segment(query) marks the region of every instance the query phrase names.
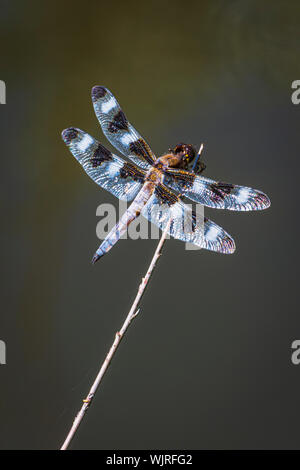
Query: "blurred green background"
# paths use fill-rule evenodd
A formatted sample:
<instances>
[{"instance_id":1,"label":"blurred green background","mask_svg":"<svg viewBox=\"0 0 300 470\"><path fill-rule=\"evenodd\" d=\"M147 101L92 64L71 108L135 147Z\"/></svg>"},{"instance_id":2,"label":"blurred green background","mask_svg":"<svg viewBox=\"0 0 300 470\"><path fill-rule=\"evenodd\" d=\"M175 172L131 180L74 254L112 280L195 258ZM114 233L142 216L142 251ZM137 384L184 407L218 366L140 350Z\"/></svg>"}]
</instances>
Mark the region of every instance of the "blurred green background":
<instances>
[{"instance_id":1,"label":"blurred green background","mask_svg":"<svg viewBox=\"0 0 300 470\"><path fill-rule=\"evenodd\" d=\"M111 149L100 131L89 94L93 85L105 85L115 94L128 117L158 155L180 141L205 146L206 177L262 189L272 200L272 208L262 213L234 213L207 209L204 213L234 236L238 249L231 257L206 251L185 251L183 242L169 240L142 303L140 313L119 350L73 443L71 449L132 449L299 448L299 410L300 368L291 363L291 342L300 337L298 294L299 259L298 252L299 220L299 106L291 104L291 82L300 78L299 45L300 3L296 1L197 1L101 2L0 1L1 64L0 77L7 85L7 105L0 105L2 162L2 304L0 320L0 338L7 344L7 364L0 366L0 448L5 449L54 449L60 446L134 297L158 241L152 240L123 240L94 267L89 262L100 241L96 238L96 207L103 202L119 203L110 194L96 186L83 172L62 141L59 133L69 125L84 129Z\"/></svg>"}]
</instances>

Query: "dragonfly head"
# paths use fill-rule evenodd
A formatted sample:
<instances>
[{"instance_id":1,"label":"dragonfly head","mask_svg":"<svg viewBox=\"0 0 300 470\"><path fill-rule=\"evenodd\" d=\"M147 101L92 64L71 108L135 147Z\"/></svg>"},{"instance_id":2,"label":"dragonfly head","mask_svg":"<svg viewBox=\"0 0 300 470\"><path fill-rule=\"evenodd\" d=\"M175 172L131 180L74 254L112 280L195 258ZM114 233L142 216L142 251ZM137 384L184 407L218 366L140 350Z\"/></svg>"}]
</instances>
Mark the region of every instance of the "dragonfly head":
<instances>
[{"instance_id":1,"label":"dragonfly head","mask_svg":"<svg viewBox=\"0 0 300 470\"><path fill-rule=\"evenodd\" d=\"M181 158L181 162L180 167L184 169L187 169L190 165L192 161L193 161L196 155L196 151L194 147L190 144L178 143L172 151L175 155Z\"/></svg>"}]
</instances>

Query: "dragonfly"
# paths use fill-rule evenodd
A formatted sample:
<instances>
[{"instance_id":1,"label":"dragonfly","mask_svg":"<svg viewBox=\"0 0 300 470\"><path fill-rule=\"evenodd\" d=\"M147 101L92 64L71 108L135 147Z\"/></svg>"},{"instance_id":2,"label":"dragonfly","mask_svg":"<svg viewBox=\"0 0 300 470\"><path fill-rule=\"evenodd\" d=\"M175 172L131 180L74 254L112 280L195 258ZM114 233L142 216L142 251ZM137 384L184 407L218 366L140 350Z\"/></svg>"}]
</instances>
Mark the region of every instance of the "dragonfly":
<instances>
[{"instance_id":1,"label":"dragonfly","mask_svg":"<svg viewBox=\"0 0 300 470\"><path fill-rule=\"evenodd\" d=\"M125 232L131 222L141 215L174 238L190 243L202 248L225 254L232 254L235 250L235 241L224 229L205 217L199 222L194 209L183 202L184 198L211 208L241 211L263 210L270 206L270 201L267 195L258 190L243 186L213 180L205 177L201 174L206 167L192 144L180 143L157 158L145 140L130 123L115 97L108 89L102 86L94 86L91 94L95 113L104 134L109 142L129 160L125 160L114 154L86 132L78 128L70 127L62 131L62 139L85 171L98 185L111 193L121 200L132 202L120 219L103 241L93 256L92 263L96 262L114 246Z\"/></svg>"}]
</instances>

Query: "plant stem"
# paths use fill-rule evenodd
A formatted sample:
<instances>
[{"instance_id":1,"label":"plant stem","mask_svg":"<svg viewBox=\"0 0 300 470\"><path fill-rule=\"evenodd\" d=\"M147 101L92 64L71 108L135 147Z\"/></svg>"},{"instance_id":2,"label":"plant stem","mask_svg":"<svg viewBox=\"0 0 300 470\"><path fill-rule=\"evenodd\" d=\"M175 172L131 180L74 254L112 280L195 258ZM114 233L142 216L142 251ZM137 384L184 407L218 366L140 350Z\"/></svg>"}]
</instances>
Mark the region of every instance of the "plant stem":
<instances>
[{"instance_id":1,"label":"plant stem","mask_svg":"<svg viewBox=\"0 0 300 470\"><path fill-rule=\"evenodd\" d=\"M136 310L145 290L152 273L155 267L157 261L161 254L161 251L166 238L171 221L171 218L170 218L163 232L145 276L140 283L137 294L128 314L120 330L116 334L112 345L104 361L92 386L87 396L83 401L83 405L75 418L71 428L60 450L66 450L75 434L98 388L109 365L121 341L131 322L136 316L140 310Z\"/></svg>"}]
</instances>

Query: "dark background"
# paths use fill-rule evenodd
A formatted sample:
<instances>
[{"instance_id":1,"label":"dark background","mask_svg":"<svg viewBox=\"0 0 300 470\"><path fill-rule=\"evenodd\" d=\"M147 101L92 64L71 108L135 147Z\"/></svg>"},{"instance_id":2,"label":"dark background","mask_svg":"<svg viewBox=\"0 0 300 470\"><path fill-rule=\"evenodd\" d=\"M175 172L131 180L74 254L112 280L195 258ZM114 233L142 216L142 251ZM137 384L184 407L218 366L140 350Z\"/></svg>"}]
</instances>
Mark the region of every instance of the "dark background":
<instances>
[{"instance_id":1,"label":"dark background","mask_svg":"<svg viewBox=\"0 0 300 470\"><path fill-rule=\"evenodd\" d=\"M205 214L232 234L238 247L231 257L206 251L185 251L183 242L169 240L141 305L141 311L121 345L89 411L70 448L75 449L182 449L299 448L300 367L291 363L291 342L300 338L298 271L299 267L298 242L299 119L300 107L291 103L291 82L300 78L299 47L300 5L298 1L214 1L82 2L72 0L62 2L0 1L1 79L7 83L7 105L0 105L2 172L2 264L0 338L7 344L7 364L0 366L0 446L4 449L55 449L60 446L130 306L156 246L157 240L121 240L108 255L92 267L89 261L100 242L96 236L96 208L100 203L119 202L87 178L60 138L61 130L72 125L86 130L111 149L102 134L91 105L90 90L95 84L107 86L117 97L130 120L159 155L179 141L205 145L206 176L261 189L272 199L271 209L257 213L237 213L205 209Z\"/></svg>"}]
</instances>

